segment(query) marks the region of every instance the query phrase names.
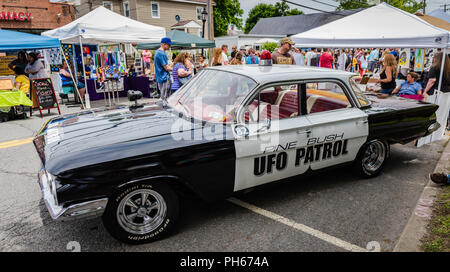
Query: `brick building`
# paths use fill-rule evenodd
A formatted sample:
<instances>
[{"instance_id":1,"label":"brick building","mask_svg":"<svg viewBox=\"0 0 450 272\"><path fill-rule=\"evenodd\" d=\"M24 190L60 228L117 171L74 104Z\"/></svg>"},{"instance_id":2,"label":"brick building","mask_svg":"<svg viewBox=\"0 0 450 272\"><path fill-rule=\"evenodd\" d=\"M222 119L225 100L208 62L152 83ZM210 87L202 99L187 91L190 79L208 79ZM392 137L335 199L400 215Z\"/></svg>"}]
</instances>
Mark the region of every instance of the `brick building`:
<instances>
[{"instance_id":1,"label":"brick building","mask_svg":"<svg viewBox=\"0 0 450 272\"><path fill-rule=\"evenodd\" d=\"M39 34L44 31L60 27L74 21L74 11L72 5L65 3L53 3L48 0L0 0L0 28L3 29Z\"/></svg>"},{"instance_id":2,"label":"brick building","mask_svg":"<svg viewBox=\"0 0 450 272\"><path fill-rule=\"evenodd\" d=\"M75 14L77 19L101 5L117 13L130 18L147 24L164 27L169 31L174 29L183 31L200 36L202 36L202 26L201 13L204 8L207 9L208 0L106 0L68 0L75 6ZM205 32L205 38L208 38L208 24L206 21Z\"/></svg>"}]
</instances>

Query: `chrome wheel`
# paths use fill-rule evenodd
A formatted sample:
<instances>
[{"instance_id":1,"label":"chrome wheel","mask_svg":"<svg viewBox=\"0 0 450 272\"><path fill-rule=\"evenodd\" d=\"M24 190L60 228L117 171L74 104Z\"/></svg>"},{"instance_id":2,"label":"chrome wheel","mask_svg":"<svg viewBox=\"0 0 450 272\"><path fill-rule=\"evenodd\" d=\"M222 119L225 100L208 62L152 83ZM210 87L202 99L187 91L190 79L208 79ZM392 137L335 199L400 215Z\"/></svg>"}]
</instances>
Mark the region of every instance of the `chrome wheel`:
<instances>
[{"instance_id":1,"label":"chrome wheel","mask_svg":"<svg viewBox=\"0 0 450 272\"><path fill-rule=\"evenodd\" d=\"M141 189L131 192L130 194L123 198L118 207L117 212L117 220L121 227L126 231L133 234L145 234L153 231L160 226L166 217L167 207L165 200L158 192L150 189Z\"/></svg>"},{"instance_id":2,"label":"chrome wheel","mask_svg":"<svg viewBox=\"0 0 450 272\"><path fill-rule=\"evenodd\" d=\"M379 141L375 141L370 143L369 144L364 154L362 161L362 165L365 170L371 172L375 172L382 166L384 161L385 161L386 155L386 148L384 144Z\"/></svg>"}]
</instances>

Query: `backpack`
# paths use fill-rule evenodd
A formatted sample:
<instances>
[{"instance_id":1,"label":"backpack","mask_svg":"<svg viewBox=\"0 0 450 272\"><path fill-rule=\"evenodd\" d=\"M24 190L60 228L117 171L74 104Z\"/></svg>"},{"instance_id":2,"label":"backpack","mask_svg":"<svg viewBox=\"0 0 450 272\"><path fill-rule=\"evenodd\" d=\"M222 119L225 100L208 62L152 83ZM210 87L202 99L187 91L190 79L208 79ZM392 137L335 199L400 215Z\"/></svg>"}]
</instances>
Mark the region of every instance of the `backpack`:
<instances>
[{"instance_id":1,"label":"backpack","mask_svg":"<svg viewBox=\"0 0 450 272\"><path fill-rule=\"evenodd\" d=\"M348 67L351 62L352 64L352 58L350 54L347 54L347 58L345 64L345 68L347 68Z\"/></svg>"},{"instance_id":2,"label":"backpack","mask_svg":"<svg viewBox=\"0 0 450 272\"><path fill-rule=\"evenodd\" d=\"M313 66L317 66L318 63L317 58L318 54L315 55L315 56L311 58L310 65Z\"/></svg>"}]
</instances>

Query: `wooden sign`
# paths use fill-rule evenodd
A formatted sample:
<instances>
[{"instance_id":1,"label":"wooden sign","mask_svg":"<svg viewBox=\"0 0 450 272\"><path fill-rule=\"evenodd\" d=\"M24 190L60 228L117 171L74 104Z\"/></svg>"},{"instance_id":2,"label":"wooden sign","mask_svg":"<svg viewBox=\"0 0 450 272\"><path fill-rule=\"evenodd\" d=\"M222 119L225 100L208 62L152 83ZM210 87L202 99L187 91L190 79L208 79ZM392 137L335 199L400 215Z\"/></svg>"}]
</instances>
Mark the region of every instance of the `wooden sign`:
<instances>
[{"instance_id":1,"label":"wooden sign","mask_svg":"<svg viewBox=\"0 0 450 272\"><path fill-rule=\"evenodd\" d=\"M16 56L0 56L0 76L10 75L14 75L14 71L9 68L8 65L10 63L18 57Z\"/></svg>"},{"instance_id":2,"label":"wooden sign","mask_svg":"<svg viewBox=\"0 0 450 272\"><path fill-rule=\"evenodd\" d=\"M13 86L12 79L0 79L0 90L12 90L13 88Z\"/></svg>"},{"instance_id":3,"label":"wooden sign","mask_svg":"<svg viewBox=\"0 0 450 272\"><path fill-rule=\"evenodd\" d=\"M33 104L36 104L39 109L41 117L42 118L43 116L41 111L47 109L50 114L50 109L54 108L58 108L58 113L61 114L58 102L53 86L52 82L50 78L42 78L40 79L32 79L31 81L33 96L32 94ZM30 111L30 117L32 114L32 108Z\"/></svg>"}]
</instances>

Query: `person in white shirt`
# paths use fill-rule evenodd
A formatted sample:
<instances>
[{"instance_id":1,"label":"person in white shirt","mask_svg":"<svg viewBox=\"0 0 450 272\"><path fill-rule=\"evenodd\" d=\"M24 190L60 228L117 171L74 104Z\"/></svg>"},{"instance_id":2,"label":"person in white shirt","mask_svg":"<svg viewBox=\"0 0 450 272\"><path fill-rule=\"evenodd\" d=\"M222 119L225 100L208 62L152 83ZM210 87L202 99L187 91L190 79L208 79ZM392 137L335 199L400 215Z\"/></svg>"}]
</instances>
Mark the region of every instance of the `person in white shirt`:
<instances>
[{"instance_id":1,"label":"person in white shirt","mask_svg":"<svg viewBox=\"0 0 450 272\"><path fill-rule=\"evenodd\" d=\"M227 54L226 54L228 50L228 45L224 44L221 48L222 48L222 61L223 59L222 65L228 65L228 63L229 63Z\"/></svg>"},{"instance_id":2,"label":"person in white shirt","mask_svg":"<svg viewBox=\"0 0 450 272\"><path fill-rule=\"evenodd\" d=\"M315 48L311 48L311 50L307 52L305 57L306 61L306 65L308 66L311 66L311 59L315 58L317 54L317 49Z\"/></svg>"},{"instance_id":3,"label":"person in white shirt","mask_svg":"<svg viewBox=\"0 0 450 272\"><path fill-rule=\"evenodd\" d=\"M302 52L301 52L299 48L294 48L294 52L293 55L296 65L303 66L305 66L305 57Z\"/></svg>"},{"instance_id":4,"label":"person in white shirt","mask_svg":"<svg viewBox=\"0 0 450 272\"><path fill-rule=\"evenodd\" d=\"M25 69L25 72L29 75L29 79L47 78L48 76L45 70L43 63L39 59L37 54L33 52L27 55L28 63Z\"/></svg>"},{"instance_id":5,"label":"person in white shirt","mask_svg":"<svg viewBox=\"0 0 450 272\"><path fill-rule=\"evenodd\" d=\"M345 63L346 65L347 55L347 50L341 50L340 54L338 58L338 70L344 70L342 71L346 70L346 66Z\"/></svg>"}]
</instances>

